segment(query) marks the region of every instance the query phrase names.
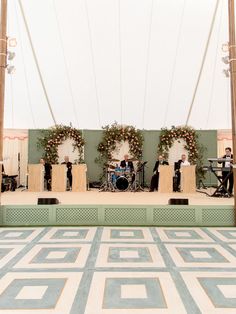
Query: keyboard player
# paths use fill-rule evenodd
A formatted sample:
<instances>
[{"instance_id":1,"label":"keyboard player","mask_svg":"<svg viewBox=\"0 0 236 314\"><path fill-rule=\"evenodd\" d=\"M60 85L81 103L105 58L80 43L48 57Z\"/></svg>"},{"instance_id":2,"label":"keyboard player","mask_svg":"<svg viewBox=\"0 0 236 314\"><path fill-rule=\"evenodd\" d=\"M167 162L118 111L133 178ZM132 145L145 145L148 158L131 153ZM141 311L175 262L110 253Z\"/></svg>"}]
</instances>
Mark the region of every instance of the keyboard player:
<instances>
[{"instance_id":1,"label":"keyboard player","mask_svg":"<svg viewBox=\"0 0 236 314\"><path fill-rule=\"evenodd\" d=\"M225 154L222 158L226 159L226 161L220 162L218 163L222 163L222 168L226 170L222 170L222 178L223 182L225 179L224 186L229 192L232 196L233 188L233 173L232 171L229 175L230 168L232 167L232 163L233 155L231 152L231 148L230 147L226 147L225 150ZM228 162L227 160L228 158ZM226 178L227 176L227 180Z\"/></svg>"}]
</instances>

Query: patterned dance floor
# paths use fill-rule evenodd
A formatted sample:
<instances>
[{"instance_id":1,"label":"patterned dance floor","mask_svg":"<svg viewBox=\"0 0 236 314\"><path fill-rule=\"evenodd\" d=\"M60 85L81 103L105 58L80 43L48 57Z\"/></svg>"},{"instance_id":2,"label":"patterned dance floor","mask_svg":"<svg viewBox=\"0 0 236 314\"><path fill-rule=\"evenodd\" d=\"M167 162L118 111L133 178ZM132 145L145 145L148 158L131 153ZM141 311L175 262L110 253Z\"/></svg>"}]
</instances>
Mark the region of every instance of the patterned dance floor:
<instances>
[{"instance_id":1,"label":"patterned dance floor","mask_svg":"<svg viewBox=\"0 0 236 314\"><path fill-rule=\"evenodd\" d=\"M176 228L108 227L48 227L44 228L26 227L22 228L0 228L0 314L148 314L215 313L219 314L236 313L236 228Z\"/></svg>"}]
</instances>

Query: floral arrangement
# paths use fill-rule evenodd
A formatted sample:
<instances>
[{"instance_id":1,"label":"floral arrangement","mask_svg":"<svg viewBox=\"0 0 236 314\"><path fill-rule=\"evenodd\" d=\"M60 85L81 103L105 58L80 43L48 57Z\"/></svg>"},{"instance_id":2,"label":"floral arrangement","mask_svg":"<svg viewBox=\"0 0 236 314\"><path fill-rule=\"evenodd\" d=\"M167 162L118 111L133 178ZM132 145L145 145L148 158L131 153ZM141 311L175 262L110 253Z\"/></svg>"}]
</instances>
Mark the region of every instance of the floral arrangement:
<instances>
[{"instance_id":1,"label":"floral arrangement","mask_svg":"<svg viewBox=\"0 0 236 314\"><path fill-rule=\"evenodd\" d=\"M172 126L171 129L163 128L161 130L160 138L160 142L158 146L158 152L168 157L169 150L175 141L179 139L183 139L186 143L184 147L188 153L188 159L191 164L196 164L197 173L198 179L204 176L202 171L203 159L203 154L205 149L202 144L200 144L198 140L198 136L196 132L193 128L187 126L179 127Z\"/></svg>"},{"instance_id":2,"label":"floral arrangement","mask_svg":"<svg viewBox=\"0 0 236 314\"><path fill-rule=\"evenodd\" d=\"M132 126L128 126L118 125L116 122L110 126L108 125L102 128L104 129L102 140L99 144L97 149L100 154L100 160L97 159L96 161L105 163L112 159L112 152L115 150L117 142L125 141L129 142L130 151L129 152L134 158L139 159L142 155L143 137L141 131Z\"/></svg>"},{"instance_id":3,"label":"floral arrangement","mask_svg":"<svg viewBox=\"0 0 236 314\"><path fill-rule=\"evenodd\" d=\"M47 162L54 164L58 163L58 146L62 144L66 139L70 138L74 140L73 147L73 151L78 148L78 161L81 162L82 160L83 147L85 143L84 139L83 139L81 131L72 127L72 126L55 125L55 126L43 132L43 136L42 137L38 139L38 146L44 149L44 156L43 156Z\"/></svg>"}]
</instances>

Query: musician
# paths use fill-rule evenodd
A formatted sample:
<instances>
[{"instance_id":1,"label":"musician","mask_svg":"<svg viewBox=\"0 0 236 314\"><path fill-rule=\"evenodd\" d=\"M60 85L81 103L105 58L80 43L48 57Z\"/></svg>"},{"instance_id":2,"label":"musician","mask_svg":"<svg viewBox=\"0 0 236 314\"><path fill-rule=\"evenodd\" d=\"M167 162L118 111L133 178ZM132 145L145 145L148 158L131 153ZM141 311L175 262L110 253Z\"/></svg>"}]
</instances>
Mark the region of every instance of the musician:
<instances>
[{"instance_id":1,"label":"musician","mask_svg":"<svg viewBox=\"0 0 236 314\"><path fill-rule=\"evenodd\" d=\"M129 155L127 154L124 155L124 161L123 159L120 163L120 168L127 169L125 170L129 169L131 174L132 174L132 183L134 182L135 178L135 174L133 173L134 171L134 166L132 160L129 159Z\"/></svg>"},{"instance_id":2,"label":"musician","mask_svg":"<svg viewBox=\"0 0 236 314\"><path fill-rule=\"evenodd\" d=\"M69 187L71 190L72 186L72 164L69 160L69 156L65 156L64 158L64 162L62 162L62 164L66 164L67 168L67 176L69 183Z\"/></svg>"},{"instance_id":3,"label":"musician","mask_svg":"<svg viewBox=\"0 0 236 314\"><path fill-rule=\"evenodd\" d=\"M49 191L51 191L51 171L52 167L50 163L46 163L44 159L42 157L40 160L40 165L41 163L44 167L44 178L46 182L48 192Z\"/></svg>"},{"instance_id":4,"label":"musician","mask_svg":"<svg viewBox=\"0 0 236 314\"><path fill-rule=\"evenodd\" d=\"M187 161L187 157L186 154L182 154L181 157L181 159L176 162L175 161L175 166L174 171L175 169L175 175L177 179L177 190L180 191L180 187L181 175L180 170L182 166L190 166L190 164L188 160Z\"/></svg>"},{"instance_id":5,"label":"musician","mask_svg":"<svg viewBox=\"0 0 236 314\"><path fill-rule=\"evenodd\" d=\"M135 170L134 169L133 163L130 159L129 161L129 155L127 154L124 155L124 161L123 159L120 163L120 167L125 169L126 168L130 168L130 170L131 172Z\"/></svg>"},{"instance_id":6,"label":"musician","mask_svg":"<svg viewBox=\"0 0 236 314\"><path fill-rule=\"evenodd\" d=\"M170 164L166 161L165 161L163 156L161 155L159 155L157 160L153 169L153 175L151 179L150 189L149 192L154 192L155 188L158 192L159 178L159 170L158 172L159 165L168 165Z\"/></svg>"},{"instance_id":7,"label":"musician","mask_svg":"<svg viewBox=\"0 0 236 314\"><path fill-rule=\"evenodd\" d=\"M229 171L223 171L222 169L222 178L223 182L225 180L224 184L225 190L226 188L225 193L228 189L228 191L232 196L233 188L233 171L231 171L230 175L229 173L231 166L232 168L232 164L231 159L233 159L233 154L231 153L231 149L230 147L226 147L225 150L225 155L221 158L225 158L226 160L227 161L222 162L218 162L221 164L222 163L222 168L228 168L229 170ZM230 186L227 188L228 184ZM228 158L229 160L228 162L227 160ZM227 176L227 180L226 178Z\"/></svg>"}]
</instances>

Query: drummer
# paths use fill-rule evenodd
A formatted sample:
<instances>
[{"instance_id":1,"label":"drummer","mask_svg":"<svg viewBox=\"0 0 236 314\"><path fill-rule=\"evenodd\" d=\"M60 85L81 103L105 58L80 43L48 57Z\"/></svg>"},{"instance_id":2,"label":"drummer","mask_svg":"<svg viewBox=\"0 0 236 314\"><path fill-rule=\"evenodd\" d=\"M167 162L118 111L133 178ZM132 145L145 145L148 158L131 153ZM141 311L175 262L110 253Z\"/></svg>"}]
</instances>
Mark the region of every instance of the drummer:
<instances>
[{"instance_id":1,"label":"drummer","mask_svg":"<svg viewBox=\"0 0 236 314\"><path fill-rule=\"evenodd\" d=\"M124 161L123 159L120 163L120 168L124 169L126 171L130 172L132 175L132 183L134 182L135 178L134 170L134 166L132 161L133 160L129 159L129 155L127 154L124 155Z\"/></svg>"},{"instance_id":2,"label":"drummer","mask_svg":"<svg viewBox=\"0 0 236 314\"><path fill-rule=\"evenodd\" d=\"M124 169L130 170L130 172L133 172L134 170L133 162L130 160L129 159L129 155L127 154L124 155L124 161L123 159L120 163L120 167Z\"/></svg>"}]
</instances>

